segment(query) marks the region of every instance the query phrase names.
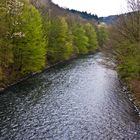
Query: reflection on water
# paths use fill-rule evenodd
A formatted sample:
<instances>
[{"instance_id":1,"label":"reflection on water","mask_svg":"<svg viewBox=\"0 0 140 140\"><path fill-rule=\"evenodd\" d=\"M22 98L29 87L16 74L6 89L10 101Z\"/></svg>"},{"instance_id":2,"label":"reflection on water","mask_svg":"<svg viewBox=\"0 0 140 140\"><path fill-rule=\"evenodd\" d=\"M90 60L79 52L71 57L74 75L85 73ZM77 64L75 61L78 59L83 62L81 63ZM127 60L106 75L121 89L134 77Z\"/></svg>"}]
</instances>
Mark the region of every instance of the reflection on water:
<instances>
[{"instance_id":1,"label":"reflection on water","mask_svg":"<svg viewBox=\"0 0 140 140\"><path fill-rule=\"evenodd\" d=\"M140 122L139 118L134 111L134 107L129 100L127 95L122 91L122 87L119 82L116 72L104 66L101 62L105 60L103 54L100 53L88 56L74 60L66 64L56 66L41 74L27 80L17 85L12 87L0 95L0 140L63 140L140 140Z\"/></svg>"}]
</instances>

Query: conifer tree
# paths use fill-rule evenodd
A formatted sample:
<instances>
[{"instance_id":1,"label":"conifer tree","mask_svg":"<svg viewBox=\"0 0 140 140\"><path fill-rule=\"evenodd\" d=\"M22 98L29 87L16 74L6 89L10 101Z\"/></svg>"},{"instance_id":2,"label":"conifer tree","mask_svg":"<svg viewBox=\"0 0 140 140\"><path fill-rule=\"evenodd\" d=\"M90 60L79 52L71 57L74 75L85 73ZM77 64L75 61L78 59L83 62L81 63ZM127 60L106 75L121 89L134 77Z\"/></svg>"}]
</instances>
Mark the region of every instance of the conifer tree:
<instances>
[{"instance_id":1,"label":"conifer tree","mask_svg":"<svg viewBox=\"0 0 140 140\"><path fill-rule=\"evenodd\" d=\"M108 35L107 30L105 25L99 25L98 28L98 38L99 46L102 47L104 45L108 38Z\"/></svg>"},{"instance_id":2,"label":"conifer tree","mask_svg":"<svg viewBox=\"0 0 140 140\"><path fill-rule=\"evenodd\" d=\"M86 33L82 25L78 24L76 26L75 24L72 30L73 30L73 42L74 46L76 46L78 48L79 54L86 54L88 51L87 47L88 45L88 36L87 38Z\"/></svg>"},{"instance_id":3,"label":"conifer tree","mask_svg":"<svg viewBox=\"0 0 140 140\"><path fill-rule=\"evenodd\" d=\"M72 54L72 42L70 38L70 33L68 29L68 25L65 19L66 18L60 17L59 18L54 20L54 19L52 20L50 33L49 36L48 53L48 59L50 62L51 63L55 63L59 61L67 60Z\"/></svg>"},{"instance_id":4,"label":"conifer tree","mask_svg":"<svg viewBox=\"0 0 140 140\"><path fill-rule=\"evenodd\" d=\"M88 50L89 53L96 52L94 51L98 48L98 44L96 32L93 26L94 25L92 25L89 23L88 23L83 27L85 27L86 35L88 38L88 48L87 46Z\"/></svg>"}]
</instances>

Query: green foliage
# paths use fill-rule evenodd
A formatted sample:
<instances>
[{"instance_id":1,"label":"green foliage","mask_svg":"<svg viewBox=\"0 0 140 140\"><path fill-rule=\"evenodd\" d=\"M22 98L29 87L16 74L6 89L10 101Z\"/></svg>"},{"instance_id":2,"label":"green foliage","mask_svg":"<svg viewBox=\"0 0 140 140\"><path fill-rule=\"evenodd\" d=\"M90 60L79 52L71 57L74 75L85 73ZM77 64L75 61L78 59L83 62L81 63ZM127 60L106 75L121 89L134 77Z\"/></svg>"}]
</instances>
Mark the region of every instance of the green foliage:
<instances>
[{"instance_id":1,"label":"green foliage","mask_svg":"<svg viewBox=\"0 0 140 140\"><path fill-rule=\"evenodd\" d=\"M10 1L12 0L7 0L5 1L3 0L1 4L0 13L0 33L1 31L0 38L0 85L2 85L10 83L11 81L15 81L16 79L26 75L29 73L37 72L41 70L44 67L45 63L45 56L46 52L45 45L45 40L43 39L42 24L42 19L39 13L28 1L16 0Z\"/></svg>"},{"instance_id":2,"label":"green foliage","mask_svg":"<svg viewBox=\"0 0 140 140\"><path fill-rule=\"evenodd\" d=\"M21 36L15 37L13 40L13 44L17 45L14 48L14 54L15 58L14 61L16 65L17 70L20 71L21 74L26 74L28 73L40 71L45 65L45 56L46 52L45 47L45 41L43 37L42 26L42 20L40 15L38 11L32 6L27 4L24 5L23 12L21 16L21 25L19 26L19 30L17 33L21 34Z\"/></svg>"},{"instance_id":3,"label":"green foliage","mask_svg":"<svg viewBox=\"0 0 140 140\"><path fill-rule=\"evenodd\" d=\"M89 23L87 23L84 28L85 28L86 34L86 35L88 38L88 44L87 48L89 53L96 52L94 51L98 48L98 44L96 32L93 26L94 25L92 25Z\"/></svg>"},{"instance_id":4,"label":"green foliage","mask_svg":"<svg viewBox=\"0 0 140 140\"><path fill-rule=\"evenodd\" d=\"M125 62L123 62L119 65L118 69L120 73L122 78L127 78L125 79L134 78L138 77L139 71L140 71L139 62L133 57L128 57L124 58L125 60Z\"/></svg>"},{"instance_id":5,"label":"green foliage","mask_svg":"<svg viewBox=\"0 0 140 140\"><path fill-rule=\"evenodd\" d=\"M0 67L0 87L4 87L9 84L27 75L32 73L39 72L49 64L52 64L66 60L78 55L79 54L84 54L95 51L98 45L97 40L96 33L94 27L90 24L85 24L81 19L77 19L76 22L73 18L69 17L56 16L54 17L54 12L51 16L52 11L46 12L44 8L39 7L39 10L38 10L31 4L29 0L1 0L0 7ZM42 13L40 15L39 11Z\"/></svg>"},{"instance_id":6,"label":"green foliage","mask_svg":"<svg viewBox=\"0 0 140 140\"><path fill-rule=\"evenodd\" d=\"M13 63L13 53L12 51L13 47L11 36L12 38L12 32L14 24L12 19L16 15L14 14L15 13L11 14L10 7L13 8L15 3L15 1L13 1L13 5L10 5L12 4L7 2L9 1L2 0L0 4L0 78L1 76L0 81L0 83L4 84L3 83L7 80L6 76L8 76L9 80L11 76L9 73L11 64Z\"/></svg>"},{"instance_id":7,"label":"green foliage","mask_svg":"<svg viewBox=\"0 0 140 140\"><path fill-rule=\"evenodd\" d=\"M123 43L122 43L119 50L121 50L119 51L123 53L122 54L118 56L120 63L119 61L118 69L121 76L122 77L126 79L136 78L139 77L140 71L140 49L138 44L136 43L137 44L132 44L129 42L125 42Z\"/></svg>"},{"instance_id":8,"label":"green foliage","mask_svg":"<svg viewBox=\"0 0 140 140\"><path fill-rule=\"evenodd\" d=\"M42 17L42 23L43 27L42 28L44 37L46 44L46 50L48 46L48 44L49 34L51 26L51 22L50 21L49 16L50 15L46 14Z\"/></svg>"},{"instance_id":9,"label":"green foliage","mask_svg":"<svg viewBox=\"0 0 140 140\"><path fill-rule=\"evenodd\" d=\"M88 36L87 38L86 33L82 25L78 24L74 26L72 30L73 30L73 42L74 46L76 46L78 48L79 54L84 54L88 53L87 45L88 46L89 45L88 42Z\"/></svg>"},{"instance_id":10,"label":"green foliage","mask_svg":"<svg viewBox=\"0 0 140 140\"><path fill-rule=\"evenodd\" d=\"M65 18L62 17L51 21L51 27L49 35L48 46L48 61L49 59L50 63L54 63L65 60L69 59L72 54L73 50L71 38L71 35L68 29L68 25L65 19Z\"/></svg>"},{"instance_id":11,"label":"green foliage","mask_svg":"<svg viewBox=\"0 0 140 140\"><path fill-rule=\"evenodd\" d=\"M98 28L98 32L97 33L99 45L101 48L107 41L108 37L108 33L105 25L99 25Z\"/></svg>"}]
</instances>

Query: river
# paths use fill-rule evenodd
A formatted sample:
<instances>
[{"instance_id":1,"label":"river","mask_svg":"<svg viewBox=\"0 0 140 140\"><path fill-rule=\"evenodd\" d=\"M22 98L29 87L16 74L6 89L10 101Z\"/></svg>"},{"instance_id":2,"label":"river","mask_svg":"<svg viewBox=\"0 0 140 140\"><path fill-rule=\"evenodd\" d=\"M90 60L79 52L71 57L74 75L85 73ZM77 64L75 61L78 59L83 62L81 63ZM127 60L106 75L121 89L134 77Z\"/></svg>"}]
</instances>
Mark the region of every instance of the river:
<instances>
[{"instance_id":1,"label":"river","mask_svg":"<svg viewBox=\"0 0 140 140\"><path fill-rule=\"evenodd\" d=\"M126 92L123 92L123 87L120 82L116 71L103 64L106 58L102 53L98 53L95 55L90 55L82 57L54 67L42 73L20 83L10 88L0 95L0 140L140 140L140 118L134 110L134 106L130 101Z\"/></svg>"}]
</instances>

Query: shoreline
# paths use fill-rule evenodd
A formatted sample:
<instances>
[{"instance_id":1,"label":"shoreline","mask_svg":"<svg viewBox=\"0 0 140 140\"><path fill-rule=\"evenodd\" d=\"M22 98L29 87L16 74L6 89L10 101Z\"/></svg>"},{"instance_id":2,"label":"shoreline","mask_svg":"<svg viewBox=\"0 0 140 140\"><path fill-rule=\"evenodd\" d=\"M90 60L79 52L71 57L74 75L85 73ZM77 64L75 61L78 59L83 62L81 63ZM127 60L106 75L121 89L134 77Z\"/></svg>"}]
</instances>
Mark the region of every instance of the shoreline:
<instances>
[{"instance_id":1,"label":"shoreline","mask_svg":"<svg viewBox=\"0 0 140 140\"><path fill-rule=\"evenodd\" d=\"M49 65L45 68L39 72L34 73L30 74L27 75L23 77L16 80L14 81L16 82L13 82L10 84L5 85L5 87L1 87L0 90L0 94L4 94L2 93L7 90L11 87L16 85L30 78L40 74L51 69L51 68L55 68L53 67L60 65L65 64L75 59L77 59L81 57L83 57L89 55L95 55L93 54L98 53L98 51L94 52L96 53L92 53L76 56L70 58L70 59L58 62L54 64L50 65Z\"/></svg>"},{"instance_id":2,"label":"shoreline","mask_svg":"<svg viewBox=\"0 0 140 140\"><path fill-rule=\"evenodd\" d=\"M46 71L50 70L50 69L60 65L66 64L71 61L75 59L76 59L89 55L93 55L99 52L99 51L94 52L96 53L91 53L83 55L75 56L67 60L63 61L61 61L52 65L50 65L44 69L42 71L30 74L25 76L26 77L21 78L10 84L5 86L6 87L0 88L0 94L4 94L4 90L5 91L14 86L28 79L38 75ZM139 117L140 115L140 105L138 104L138 100L135 95L134 89L133 88L129 88L131 87L131 83L123 80L123 79L118 76L119 80L120 84L121 83L123 90L127 95L131 103L133 104L135 112L138 113ZM119 75L119 73L117 74Z\"/></svg>"},{"instance_id":3,"label":"shoreline","mask_svg":"<svg viewBox=\"0 0 140 140\"><path fill-rule=\"evenodd\" d=\"M125 92L128 97L130 102L133 104L134 108L134 110L138 115L140 118L140 105L138 104L138 100L135 96L135 92L134 94L133 89L130 88L130 83L129 83L125 81L121 78L119 77L120 80L119 80L122 86L123 90L123 92Z\"/></svg>"}]
</instances>

